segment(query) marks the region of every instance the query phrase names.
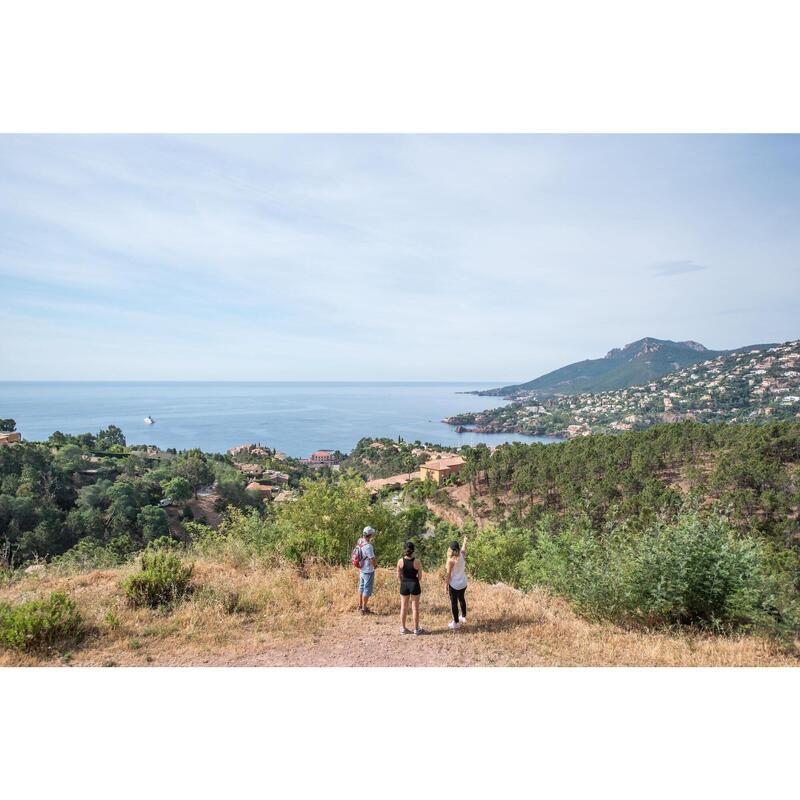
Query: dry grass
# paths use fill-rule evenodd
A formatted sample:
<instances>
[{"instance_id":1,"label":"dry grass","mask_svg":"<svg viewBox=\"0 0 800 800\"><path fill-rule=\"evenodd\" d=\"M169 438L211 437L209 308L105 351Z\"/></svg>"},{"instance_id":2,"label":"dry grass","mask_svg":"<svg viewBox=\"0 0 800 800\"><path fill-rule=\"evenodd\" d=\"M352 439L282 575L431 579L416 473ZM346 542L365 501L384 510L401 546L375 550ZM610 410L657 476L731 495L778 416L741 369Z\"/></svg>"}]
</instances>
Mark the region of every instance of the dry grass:
<instances>
[{"instance_id":1,"label":"dry grass","mask_svg":"<svg viewBox=\"0 0 800 800\"><path fill-rule=\"evenodd\" d=\"M471 582L467 595L470 606L470 624L454 634L446 629L450 606L439 578L428 576L422 595L422 624L430 634L420 637L399 637L397 582L389 570L379 570L372 606L376 614L365 618L355 612L357 576L354 569L313 567L307 580L290 570L203 561L196 562L193 597L171 610L132 609L127 605L118 585L135 567L70 575L46 571L0 588L0 600L15 602L61 590L72 595L91 631L74 652L43 657L0 651L0 666L72 664L77 665L218 665L519 666L735 666L798 665L798 653L761 638L744 636L735 638L625 630L612 624L590 622L576 616L566 603L539 590L526 595L504 586Z\"/></svg>"}]
</instances>

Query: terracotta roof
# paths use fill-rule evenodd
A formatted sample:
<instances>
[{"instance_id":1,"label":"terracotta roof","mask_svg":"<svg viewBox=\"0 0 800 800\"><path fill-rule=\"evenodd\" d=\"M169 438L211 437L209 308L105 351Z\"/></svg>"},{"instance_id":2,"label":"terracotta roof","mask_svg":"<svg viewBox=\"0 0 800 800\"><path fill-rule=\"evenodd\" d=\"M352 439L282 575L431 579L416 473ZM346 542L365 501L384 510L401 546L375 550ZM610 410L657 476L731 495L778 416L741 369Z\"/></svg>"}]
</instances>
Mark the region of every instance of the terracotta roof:
<instances>
[{"instance_id":1,"label":"terracotta roof","mask_svg":"<svg viewBox=\"0 0 800 800\"><path fill-rule=\"evenodd\" d=\"M465 460L459 456L429 461L422 465L422 469L437 470L442 470L465 464Z\"/></svg>"},{"instance_id":2,"label":"terracotta roof","mask_svg":"<svg viewBox=\"0 0 800 800\"><path fill-rule=\"evenodd\" d=\"M270 485L262 484L254 481L248 484L246 488L248 490L253 490L265 492L271 492L273 487Z\"/></svg>"},{"instance_id":3,"label":"terracotta roof","mask_svg":"<svg viewBox=\"0 0 800 800\"><path fill-rule=\"evenodd\" d=\"M366 487L370 489L379 489L387 486L402 485L412 480L420 478L420 472L413 472L411 473L405 473L385 478L375 479L366 482Z\"/></svg>"}]
</instances>

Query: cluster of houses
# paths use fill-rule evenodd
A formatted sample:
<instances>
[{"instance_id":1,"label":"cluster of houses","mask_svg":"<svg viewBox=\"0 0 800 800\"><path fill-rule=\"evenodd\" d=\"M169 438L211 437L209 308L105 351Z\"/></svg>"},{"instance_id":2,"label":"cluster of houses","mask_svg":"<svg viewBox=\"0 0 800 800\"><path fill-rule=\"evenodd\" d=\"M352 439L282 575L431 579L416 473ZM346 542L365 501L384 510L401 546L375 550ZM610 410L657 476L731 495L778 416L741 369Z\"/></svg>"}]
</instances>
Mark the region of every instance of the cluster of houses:
<instances>
[{"instance_id":1,"label":"cluster of houses","mask_svg":"<svg viewBox=\"0 0 800 800\"><path fill-rule=\"evenodd\" d=\"M623 389L563 396L542 403L532 398L476 416L477 430L505 430L552 433L572 438L596 432L639 429L655 423L687 419L705 422L733 422L767 416L800 417L800 341L791 341L771 348L723 354L713 359L677 370L647 384Z\"/></svg>"},{"instance_id":2,"label":"cluster of houses","mask_svg":"<svg viewBox=\"0 0 800 800\"><path fill-rule=\"evenodd\" d=\"M280 461L287 461L287 455L282 452L265 448L259 444L243 444L228 449L228 454L234 459L243 454L250 454L257 457L270 458Z\"/></svg>"},{"instance_id":3,"label":"cluster of houses","mask_svg":"<svg viewBox=\"0 0 800 800\"><path fill-rule=\"evenodd\" d=\"M582 435L605 426L613 430L628 430L657 422L669 422L687 419L702 421L734 421L765 416L800 416L800 342L790 342L767 349L728 354L676 371L646 385L619 390L561 398L558 408L571 411L574 422L565 429L568 436Z\"/></svg>"}]
</instances>

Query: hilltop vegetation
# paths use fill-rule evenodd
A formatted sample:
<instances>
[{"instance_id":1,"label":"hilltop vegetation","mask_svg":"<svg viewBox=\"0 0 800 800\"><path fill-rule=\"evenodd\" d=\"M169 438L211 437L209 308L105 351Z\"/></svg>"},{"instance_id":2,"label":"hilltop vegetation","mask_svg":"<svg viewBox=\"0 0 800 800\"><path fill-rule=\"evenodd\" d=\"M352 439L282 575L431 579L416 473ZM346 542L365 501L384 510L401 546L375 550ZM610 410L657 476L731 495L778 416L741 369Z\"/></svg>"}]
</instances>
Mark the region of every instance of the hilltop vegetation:
<instances>
[{"instance_id":1,"label":"hilltop vegetation","mask_svg":"<svg viewBox=\"0 0 800 800\"><path fill-rule=\"evenodd\" d=\"M689 419L705 422L762 422L768 419L792 419L800 415L800 340L785 344L724 354L669 373L649 383L618 390L595 393L580 393L540 400L534 393L522 393L516 403L483 412L456 415L447 420L450 424L473 425L477 431L575 436L589 433L644 429L655 424Z\"/></svg>"}]
</instances>

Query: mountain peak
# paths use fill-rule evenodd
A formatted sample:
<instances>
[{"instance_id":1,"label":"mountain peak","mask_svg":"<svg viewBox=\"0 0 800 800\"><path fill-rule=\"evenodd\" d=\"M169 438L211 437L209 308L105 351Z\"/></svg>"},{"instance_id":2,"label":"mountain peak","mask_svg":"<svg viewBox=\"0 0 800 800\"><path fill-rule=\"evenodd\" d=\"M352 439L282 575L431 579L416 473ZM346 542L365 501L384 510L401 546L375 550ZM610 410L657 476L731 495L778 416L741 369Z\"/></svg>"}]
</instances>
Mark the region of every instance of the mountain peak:
<instances>
[{"instance_id":1,"label":"mountain peak","mask_svg":"<svg viewBox=\"0 0 800 800\"><path fill-rule=\"evenodd\" d=\"M620 348L614 348L607 353L605 359L611 359L618 358L622 356L628 358L635 358L645 354L653 353L663 349L663 346L689 349L698 352L709 352L705 346L695 341L690 340L679 342L658 339L654 337L646 337L627 344Z\"/></svg>"},{"instance_id":2,"label":"mountain peak","mask_svg":"<svg viewBox=\"0 0 800 800\"><path fill-rule=\"evenodd\" d=\"M699 352L709 352L707 348L702 344L698 342L691 340L682 341L677 343Z\"/></svg>"}]
</instances>

